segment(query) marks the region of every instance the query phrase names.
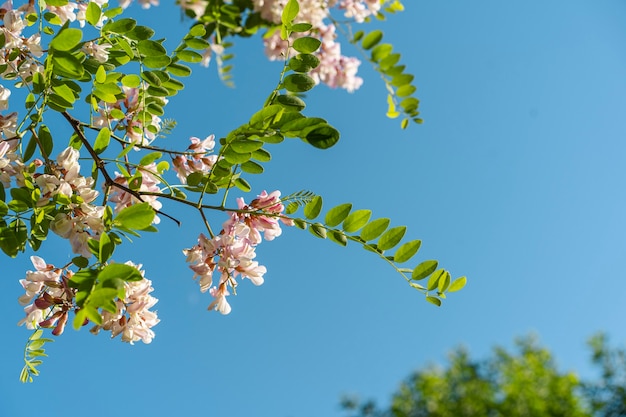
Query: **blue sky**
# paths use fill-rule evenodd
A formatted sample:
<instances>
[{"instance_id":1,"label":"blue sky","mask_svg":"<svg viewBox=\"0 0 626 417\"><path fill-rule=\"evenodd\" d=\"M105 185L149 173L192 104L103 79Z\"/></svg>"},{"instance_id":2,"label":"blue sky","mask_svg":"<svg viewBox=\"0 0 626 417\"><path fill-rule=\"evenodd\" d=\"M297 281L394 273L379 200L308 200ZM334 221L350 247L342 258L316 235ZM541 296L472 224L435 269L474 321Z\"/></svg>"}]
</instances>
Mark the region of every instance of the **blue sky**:
<instances>
[{"instance_id":1,"label":"blue sky","mask_svg":"<svg viewBox=\"0 0 626 417\"><path fill-rule=\"evenodd\" d=\"M412 370L432 362L442 362L450 349L462 343L476 356L485 356L494 344L510 346L513 338L534 331L555 354L561 369L576 369L584 376L592 376L584 341L596 331L606 331L617 345L625 342L624 317L626 228L624 112L626 105L626 5L620 1L406 1L406 10L381 26L415 77L425 124L400 131L397 121L386 120L385 89L375 73L364 63L360 69L366 84L353 95L320 87L309 93L307 115L327 117L342 133L342 140L331 150L319 151L295 140L270 148L273 158L264 175L252 180L253 192L280 189L285 194L307 188L323 196L328 208L347 201L408 227L407 236L424 241L417 260L436 259L456 276L468 275L469 285L437 308L427 303L384 263L356 246L344 248L294 229L258 247L258 260L268 268L264 286L240 285L229 316L205 311L211 297L199 292L180 250L193 245L202 225L192 214L171 205L165 207L185 219L181 229L163 219L160 232L122 247L115 256L141 261L154 284L160 321L153 344L129 346L116 339L69 330L52 345L36 384L22 385L18 380L23 346L29 332L14 325L23 316L16 299L22 293L18 281L31 266L28 256L4 261L0 287L7 300L0 308L3 341L0 363L0 416L21 417L45 408L50 416L85 411L96 417L119 411L139 415L332 417L341 415L337 404L342 393L357 393L385 404L401 380ZM236 42L235 90L222 87L213 70L196 69L185 90L168 105L169 115L180 123L168 141L185 147L188 136L224 135L249 117L261 104L276 81L280 65L265 61L258 38ZM171 4L148 10L133 9L139 20L158 24L173 40L186 29L178 20L166 24L168 16L179 16ZM64 248L55 247L40 255L58 265L71 258Z\"/></svg>"}]
</instances>

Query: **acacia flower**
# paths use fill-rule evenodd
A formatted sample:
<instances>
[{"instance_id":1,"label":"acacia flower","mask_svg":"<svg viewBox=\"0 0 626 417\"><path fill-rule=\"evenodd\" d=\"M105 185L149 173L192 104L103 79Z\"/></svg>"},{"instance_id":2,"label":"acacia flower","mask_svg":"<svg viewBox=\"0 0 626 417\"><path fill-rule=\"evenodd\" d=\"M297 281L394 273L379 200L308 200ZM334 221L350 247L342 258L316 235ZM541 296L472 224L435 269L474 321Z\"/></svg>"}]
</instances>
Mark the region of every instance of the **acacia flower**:
<instances>
[{"instance_id":1,"label":"acacia flower","mask_svg":"<svg viewBox=\"0 0 626 417\"><path fill-rule=\"evenodd\" d=\"M280 191L275 191L269 194L264 191L248 205L241 199L237 200L240 211L229 213L229 217L223 224L223 228L220 233L212 238L207 238L204 234L200 234L197 245L183 251L190 268L194 273L193 278L198 280L201 292L209 291L215 300L209 305L209 310L216 310L224 314L228 314L232 310L226 299L229 294L228 287L235 288L237 284L236 278L248 279L255 285L261 285L264 281L264 275L268 270L255 259L256 255L255 248L262 240L261 233L262 231L266 240L271 240L281 234L280 221L287 225L293 225L293 220L282 217L284 206L280 199ZM218 279L218 286L213 286L214 276Z\"/></svg>"}]
</instances>

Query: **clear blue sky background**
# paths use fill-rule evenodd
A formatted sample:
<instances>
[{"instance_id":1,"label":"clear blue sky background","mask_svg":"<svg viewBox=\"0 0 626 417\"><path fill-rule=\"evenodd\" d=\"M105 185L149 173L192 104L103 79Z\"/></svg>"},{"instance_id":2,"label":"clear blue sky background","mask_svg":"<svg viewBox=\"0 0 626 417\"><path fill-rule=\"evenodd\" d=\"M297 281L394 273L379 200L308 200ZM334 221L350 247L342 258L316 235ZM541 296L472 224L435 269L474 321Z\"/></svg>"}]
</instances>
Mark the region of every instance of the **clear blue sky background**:
<instances>
[{"instance_id":1,"label":"clear blue sky background","mask_svg":"<svg viewBox=\"0 0 626 417\"><path fill-rule=\"evenodd\" d=\"M269 269L263 287L242 283L229 317L205 311L211 297L199 293L180 251L194 244L202 224L188 212L165 205L186 220L180 229L164 219L161 232L120 248L115 259L142 262L155 287L161 321L153 344L129 346L116 339L69 330L52 345L35 385L19 384L22 349L29 332L14 325L23 316L16 299L22 292L17 282L31 266L27 255L14 260L3 259L0 366L0 417L20 417L43 412L51 416L87 414L96 417L122 412L128 415L245 417L250 416L339 417L339 395L352 392L386 403L400 381L412 370L432 362L443 362L447 351L464 343L475 356L485 356L494 344L510 346L514 337L535 331L556 356L560 367L591 376L585 340L596 331L606 330L615 344L624 344L626 219L625 179L626 131L626 5L622 0L498 1L406 1L406 10L382 27L415 77L425 123L402 132L395 121L385 119L385 88L366 63L360 69L366 83L355 95L320 87L309 94L307 114L326 117L342 131L342 140L324 153L295 140L273 148L273 162L267 166L267 174L253 179L253 191L280 189L284 194L306 188L324 196L328 207L347 201L408 227L408 236L424 240L418 260L436 258L456 276L468 275L467 289L450 297L441 309L428 304L383 262L358 247L342 248L295 229L259 246L257 259ZM168 114L180 123L170 139L172 146L185 147L189 136L223 135L244 121L258 108L276 81L280 65L265 62L258 39L237 42L234 91L221 86L213 69L197 69L186 90L170 102ZM140 21L157 25L175 40L185 29L171 4L148 10L134 9ZM48 261L60 265L70 257L65 248L41 254Z\"/></svg>"}]
</instances>

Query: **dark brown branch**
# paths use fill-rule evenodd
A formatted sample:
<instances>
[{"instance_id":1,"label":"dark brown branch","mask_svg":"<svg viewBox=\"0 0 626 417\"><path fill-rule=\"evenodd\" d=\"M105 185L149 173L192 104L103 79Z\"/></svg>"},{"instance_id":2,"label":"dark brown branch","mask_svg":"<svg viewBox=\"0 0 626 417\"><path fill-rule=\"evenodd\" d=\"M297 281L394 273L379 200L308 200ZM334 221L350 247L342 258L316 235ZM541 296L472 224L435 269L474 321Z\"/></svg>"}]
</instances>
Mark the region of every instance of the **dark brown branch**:
<instances>
[{"instance_id":1,"label":"dark brown branch","mask_svg":"<svg viewBox=\"0 0 626 417\"><path fill-rule=\"evenodd\" d=\"M97 154L87 139L81 128L81 122L73 117L66 111L62 112L62 114L69 123L87 150L94 162L99 172L101 172L105 180L105 187L115 187L130 194L141 202L145 202L140 193L114 181L108 172L105 168L105 163ZM175 222L180 227L181 222L175 218L159 210L152 208L156 213L164 216Z\"/></svg>"}]
</instances>

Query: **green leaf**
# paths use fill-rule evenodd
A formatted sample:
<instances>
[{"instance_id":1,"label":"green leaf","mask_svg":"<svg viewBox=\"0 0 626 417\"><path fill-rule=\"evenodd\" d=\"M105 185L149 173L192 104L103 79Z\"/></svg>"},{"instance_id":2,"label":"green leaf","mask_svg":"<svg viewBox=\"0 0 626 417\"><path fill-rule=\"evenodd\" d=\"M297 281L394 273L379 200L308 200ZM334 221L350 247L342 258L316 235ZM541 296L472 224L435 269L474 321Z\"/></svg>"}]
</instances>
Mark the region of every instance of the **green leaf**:
<instances>
[{"instance_id":1,"label":"green leaf","mask_svg":"<svg viewBox=\"0 0 626 417\"><path fill-rule=\"evenodd\" d=\"M441 306L441 301L439 298L432 296L427 296L426 299L429 302L437 306Z\"/></svg>"},{"instance_id":2,"label":"green leaf","mask_svg":"<svg viewBox=\"0 0 626 417\"><path fill-rule=\"evenodd\" d=\"M103 233L100 235L99 246L99 250L98 259L101 263L105 263L110 258L113 253L115 249L115 244L111 240L107 233Z\"/></svg>"},{"instance_id":3,"label":"green leaf","mask_svg":"<svg viewBox=\"0 0 626 417\"><path fill-rule=\"evenodd\" d=\"M154 219L155 213L151 206L146 202L142 202L122 209L114 220L115 224L125 228L139 230L143 229L151 225Z\"/></svg>"},{"instance_id":4,"label":"green leaf","mask_svg":"<svg viewBox=\"0 0 626 417\"><path fill-rule=\"evenodd\" d=\"M384 251L392 248L396 246L400 241L404 235L406 231L406 226L397 226L386 231L380 238L377 244L378 249Z\"/></svg>"},{"instance_id":5,"label":"green leaf","mask_svg":"<svg viewBox=\"0 0 626 417\"><path fill-rule=\"evenodd\" d=\"M384 43L386 44L379 44L374 47L371 52L371 57L373 61L378 62L385 58L390 54L394 47L390 44Z\"/></svg>"},{"instance_id":6,"label":"green leaf","mask_svg":"<svg viewBox=\"0 0 626 417\"><path fill-rule=\"evenodd\" d=\"M189 33L191 36L198 37L204 36L206 34L206 30L203 24L196 24L190 29Z\"/></svg>"},{"instance_id":7,"label":"green leaf","mask_svg":"<svg viewBox=\"0 0 626 417\"><path fill-rule=\"evenodd\" d=\"M93 26L97 25L100 19L101 15L101 9L99 5L97 3L93 2L89 2L86 12L85 17L88 23L89 23Z\"/></svg>"},{"instance_id":8,"label":"green leaf","mask_svg":"<svg viewBox=\"0 0 626 417\"><path fill-rule=\"evenodd\" d=\"M399 97L405 97L409 96L415 92L416 91L416 87L410 84L407 84L400 87L396 90L396 95Z\"/></svg>"},{"instance_id":9,"label":"green leaf","mask_svg":"<svg viewBox=\"0 0 626 417\"><path fill-rule=\"evenodd\" d=\"M86 318L87 318L92 322L95 324L100 325L102 324L102 317L98 310L94 307L89 305L85 305L80 311L84 310Z\"/></svg>"},{"instance_id":10,"label":"green leaf","mask_svg":"<svg viewBox=\"0 0 626 417\"><path fill-rule=\"evenodd\" d=\"M325 217L324 223L330 227L334 227L340 224L347 217L350 212L352 208L352 203L345 203L332 208L328 211Z\"/></svg>"},{"instance_id":11,"label":"green leaf","mask_svg":"<svg viewBox=\"0 0 626 417\"><path fill-rule=\"evenodd\" d=\"M140 53L144 56L149 57L155 57L165 55L167 52L165 48L159 43L155 41L149 40L142 40L137 43L137 48Z\"/></svg>"},{"instance_id":12,"label":"green leaf","mask_svg":"<svg viewBox=\"0 0 626 417\"><path fill-rule=\"evenodd\" d=\"M346 232L353 233L359 230L366 225L370 218L372 213L371 210L356 210L347 216L343 223L342 229Z\"/></svg>"},{"instance_id":13,"label":"green leaf","mask_svg":"<svg viewBox=\"0 0 626 417\"><path fill-rule=\"evenodd\" d=\"M255 159L260 162L269 162L271 159L271 154L266 150L261 148L256 150L252 152L252 158Z\"/></svg>"},{"instance_id":14,"label":"green leaf","mask_svg":"<svg viewBox=\"0 0 626 417\"><path fill-rule=\"evenodd\" d=\"M319 65L320 61L315 55L307 54L298 54L290 59L288 64L289 68L296 72L305 73L310 71L315 68Z\"/></svg>"},{"instance_id":15,"label":"green leaf","mask_svg":"<svg viewBox=\"0 0 626 417\"><path fill-rule=\"evenodd\" d=\"M136 25L136 20L129 18L124 18L114 21L110 20L103 26L102 31L103 33L110 32L119 34L123 34L133 29Z\"/></svg>"},{"instance_id":16,"label":"green leaf","mask_svg":"<svg viewBox=\"0 0 626 417\"><path fill-rule=\"evenodd\" d=\"M72 263L80 268L84 268L88 266L90 264L89 263L88 259L82 256L79 256L72 258Z\"/></svg>"},{"instance_id":17,"label":"green leaf","mask_svg":"<svg viewBox=\"0 0 626 417\"><path fill-rule=\"evenodd\" d=\"M97 277L98 281L102 283L116 278L128 282L137 281L141 281L143 278L141 274L138 269L134 267L129 265L116 263L112 263L104 267L99 273Z\"/></svg>"},{"instance_id":18,"label":"green leaf","mask_svg":"<svg viewBox=\"0 0 626 417\"><path fill-rule=\"evenodd\" d=\"M133 29L125 33L125 36L130 39L139 41L140 40L146 40L151 38L155 33L155 31L149 27L145 26L135 26Z\"/></svg>"},{"instance_id":19,"label":"green leaf","mask_svg":"<svg viewBox=\"0 0 626 417\"><path fill-rule=\"evenodd\" d=\"M309 230L313 235L323 239L326 239L327 235L327 231L325 227L321 224L319 223L314 223L316 224L312 224L309 228Z\"/></svg>"},{"instance_id":20,"label":"green leaf","mask_svg":"<svg viewBox=\"0 0 626 417\"><path fill-rule=\"evenodd\" d=\"M51 41L49 46L51 50L58 51L70 51L77 47L80 43L82 39L82 30L75 28L65 28L60 31Z\"/></svg>"},{"instance_id":21,"label":"green leaf","mask_svg":"<svg viewBox=\"0 0 626 417\"><path fill-rule=\"evenodd\" d=\"M116 299L118 295L118 290L114 288L100 288L93 291L89 296L86 303L86 306L98 307L102 306L107 303Z\"/></svg>"},{"instance_id":22,"label":"green leaf","mask_svg":"<svg viewBox=\"0 0 626 417\"><path fill-rule=\"evenodd\" d=\"M430 277L427 284L427 290L430 291L434 290L438 285L439 280L445 276L446 272L444 269L440 269L436 271L430 276Z\"/></svg>"},{"instance_id":23,"label":"green leaf","mask_svg":"<svg viewBox=\"0 0 626 417\"><path fill-rule=\"evenodd\" d=\"M243 153L256 151L262 147L264 143L262 141L242 138L243 139L237 139L231 142L230 145L236 152Z\"/></svg>"},{"instance_id":24,"label":"green leaf","mask_svg":"<svg viewBox=\"0 0 626 417\"><path fill-rule=\"evenodd\" d=\"M111 132L107 127L103 127L98 134L96 139L94 143L94 151L98 154L102 153L108 146L110 142Z\"/></svg>"},{"instance_id":25,"label":"green leaf","mask_svg":"<svg viewBox=\"0 0 626 417\"><path fill-rule=\"evenodd\" d=\"M179 51L176 55L178 58L184 62L193 63L197 63L201 61L202 61L202 55L194 51L186 50L181 50L183 51Z\"/></svg>"},{"instance_id":26,"label":"green leaf","mask_svg":"<svg viewBox=\"0 0 626 417\"><path fill-rule=\"evenodd\" d=\"M298 24L293 24L290 28L292 32L297 32L299 33L306 32L312 29L312 25L308 23L296 23Z\"/></svg>"},{"instance_id":27,"label":"green leaf","mask_svg":"<svg viewBox=\"0 0 626 417\"><path fill-rule=\"evenodd\" d=\"M139 165L144 166L146 166L154 162L162 157L162 153L160 152L152 152L142 157L139 163Z\"/></svg>"},{"instance_id":28,"label":"green leaf","mask_svg":"<svg viewBox=\"0 0 626 417\"><path fill-rule=\"evenodd\" d=\"M465 286L467 282L467 277L466 279L465 275L454 280L450 285L447 290L447 292L455 292L460 290L465 287Z\"/></svg>"},{"instance_id":29,"label":"green leaf","mask_svg":"<svg viewBox=\"0 0 626 417\"><path fill-rule=\"evenodd\" d=\"M52 63L53 63L52 72L57 75L64 77L75 79L81 78L84 73L84 68L80 60L73 55L68 53L57 52L51 55Z\"/></svg>"},{"instance_id":30,"label":"green leaf","mask_svg":"<svg viewBox=\"0 0 626 417\"><path fill-rule=\"evenodd\" d=\"M369 50L381 41L383 36L383 32L379 30L375 30L363 38L362 42L362 46L365 50Z\"/></svg>"},{"instance_id":31,"label":"green leaf","mask_svg":"<svg viewBox=\"0 0 626 417\"><path fill-rule=\"evenodd\" d=\"M293 43L293 48L297 51L304 54L310 54L318 50L321 44L321 42L319 39L311 37L303 37L296 39Z\"/></svg>"},{"instance_id":32,"label":"green leaf","mask_svg":"<svg viewBox=\"0 0 626 417\"><path fill-rule=\"evenodd\" d=\"M231 164L240 164L246 162L251 159L253 153L249 152L239 153L235 151L229 147L224 151L223 155L227 162Z\"/></svg>"},{"instance_id":33,"label":"green leaf","mask_svg":"<svg viewBox=\"0 0 626 417\"><path fill-rule=\"evenodd\" d=\"M253 161L248 161L242 164L241 163L241 167L242 171L252 174L260 174L264 172L264 168L259 164Z\"/></svg>"},{"instance_id":34,"label":"green leaf","mask_svg":"<svg viewBox=\"0 0 626 417\"><path fill-rule=\"evenodd\" d=\"M375 239L378 237L386 230L390 223L390 218L380 218L370 222L365 226L361 232L360 237L365 241L370 241Z\"/></svg>"},{"instance_id":35,"label":"green leaf","mask_svg":"<svg viewBox=\"0 0 626 417\"><path fill-rule=\"evenodd\" d=\"M204 50L210 47L210 43L205 40L201 38L192 38L185 40L185 44L190 48L200 50Z\"/></svg>"},{"instance_id":36,"label":"green leaf","mask_svg":"<svg viewBox=\"0 0 626 417\"><path fill-rule=\"evenodd\" d=\"M438 292L440 293L444 293L449 286L450 284L450 276L449 272L446 271L442 278L441 277L438 281Z\"/></svg>"},{"instance_id":37,"label":"green leaf","mask_svg":"<svg viewBox=\"0 0 626 417\"><path fill-rule=\"evenodd\" d=\"M288 26L294 20L297 15L299 11L299 3L295 0L289 0L285 6L282 13L281 18L283 25Z\"/></svg>"},{"instance_id":38,"label":"green leaf","mask_svg":"<svg viewBox=\"0 0 626 417\"><path fill-rule=\"evenodd\" d=\"M421 240L414 240L403 244L400 246L394 255L394 261L397 263L402 263L407 261L413 257L418 251L421 245Z\"/></svg>"},{"instance_id":39,"label":"green leaf","mask_svg":"<svg viewBox=\"0 0 626 417\"><path fill-rule=\"evenodd\" d=\"M306 106L305 102L297 96L289 95L279 95L273 100L280 104L274 104L289 111L299 111L303 110Z\"/></svg>"},{"instance_id":40,"label":"green leaf","mask_svg":"<svg viewBox=\"0 0 626 417\"><path fill-rule=\"evenodd\" d=\"M411 279L415 280L419 280L423 279L427 277L431 274L437 269L438 263L436 260L428 260L421 263L415 267L412 273Z\"/></svg>"},{"instance_id":41,"label":"green leaf","mask_svg":"<svg viewBox=\"0 0 626 417\"><path fill-rule=\"evenodd\" d=\"M347 238L345 234L340 231L336 230L331 230L329 234L328 233L328 238L332 241L341 245L342 246L346 246L347 244Z\"/></svg>"},{"instance_id":42,"label":"green leaf","mask_svg":"<svg viewBox=\"0 0 626 417\"><path fill-rule=\"evenodd\" d=\"M308 132L309 131L316 126L322 126L328 125L327 121L321 118L313 117L303 117L287 122L280 126L281 131L284 135L292 137L298 137L302 135L304 131Z\"/></svg>"},{"instance_id":43,"label":"green leaf","mask_svg":"<svg viewBox=\"0 0 626 417\"><path fill-rule=\"evenodd\" d=\"M304 92L309 90L315 86L315 80L307 74L295 73L296 74L291 74L285 77L283 81L283 85L286 90L292 92Z\"/></svg>"},{"instance_id":44,"label":"green leaf","mask_svg":"<svg viewBox=\"0 0 626 417\"><path fill-rule=\"evenodd\" d=\"M188 66L182 64L176 63L172 63L167 66L166 70L172 74L181 77L185 77L191 75L192 71L191 70Z\"/></svg>"},{"instance_id":45,"label":"green leaf","mask_svg":"<svg viewBox=\"0 0 626 417\"><path fill-rule=\"evenodd\" d=\"M306 142L317 148L322 149L326 149L331 147L339 141L340 137L340 133L336 129L329 125L320 125L307 133L306 137L304 138Z\"/></svg>"},{"instance_id":46,"label":"green leaf","mask_svg":"<svg viewBox=\"0 0 626 417\"><path fill-rule=\"evenodd\" d=\"M321 196L316 196L306 204L303 211L306 218L310 220L315 219L320 213L322 208L323 202Z\"/></svg>"},{"instance_id":47,"label":"green leaf","mask_svg":"<svg viewBox=\"0 0 626 417\"><path fill-rule=\"evenodd\" d=\"M244 179L240 177L238 178L236 178L234 182L236 187L240 189L245 192L249 192L251 191L251 187L249 183Z\"/></svg>"},{"instance_id":48,"label":"green leaf","mask_svg":"<svg viewBox=\"0 0 626 417\"><path fill-rule=\"evenodd\" d=\"M251 126L262 124L268 119L273 117L282 110L282 106L277 104L273 104L262 109L254 114L251 118L249 122Z\"/></svg>"}]
</instances>

